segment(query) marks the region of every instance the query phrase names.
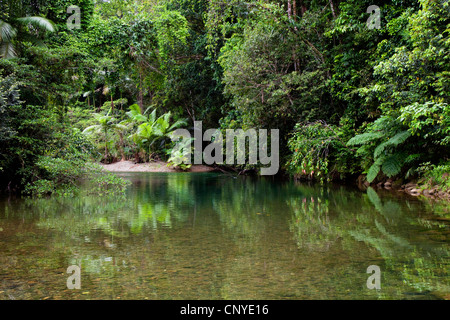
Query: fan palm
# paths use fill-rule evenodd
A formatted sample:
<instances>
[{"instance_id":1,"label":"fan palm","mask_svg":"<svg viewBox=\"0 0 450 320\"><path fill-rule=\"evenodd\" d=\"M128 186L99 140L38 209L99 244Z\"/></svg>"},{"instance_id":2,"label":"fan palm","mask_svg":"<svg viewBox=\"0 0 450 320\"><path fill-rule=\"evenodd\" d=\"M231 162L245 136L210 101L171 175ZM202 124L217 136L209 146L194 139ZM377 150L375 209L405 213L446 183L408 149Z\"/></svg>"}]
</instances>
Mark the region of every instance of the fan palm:
<instances>
[{"instance_id":1,"label":"fan palm","mask_svg":"<svg viewBox=\"0 0 450 320\"><path fill-rule=\"evenodd\" d=\"M46 18L35 16L29 16L31 17L12 18L7 21L0 19L0 58L12 58L17 56L14 44L14 42L27 41L38 44L40 43L37 36L39 31L50 32L55 32L55 26L53 22Z\"/></svg>"},{"instance_id":2,"label":"fan palm","mask_svg":"<svg viewBox=\"0 0 450 320\"><path fill-rule=\"evenodd\" d=\"M109 111L107 115L103 115L96 113L93 114L98 124L87 127L83 132L83 134L94 136L98 136L104 133L105 147L105 153L104 157L106 162L108 158L108 143L109 141L108 132L112 131L118 133L120 138L120 148L122 155L122 160L125 159L123 151L123 137L122 133L128 128L121 123L115 123L116 119L108 114L110 113Z\"/></svg>"}]
</instances>

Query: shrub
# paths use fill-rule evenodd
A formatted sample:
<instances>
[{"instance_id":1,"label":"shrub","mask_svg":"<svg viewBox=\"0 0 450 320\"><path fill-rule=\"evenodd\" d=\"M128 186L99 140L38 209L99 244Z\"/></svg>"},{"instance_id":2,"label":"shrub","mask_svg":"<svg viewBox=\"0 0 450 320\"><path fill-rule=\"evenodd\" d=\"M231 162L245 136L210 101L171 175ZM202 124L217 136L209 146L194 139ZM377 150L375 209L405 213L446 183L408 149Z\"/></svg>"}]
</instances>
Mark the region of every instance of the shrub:
<instances>
[{"instance_id":1,"label":"shrub","mask_svg":"<svg viewBox=\"0 0 450 320\"><path fill-rule=\"evenodd\" d=\"M418 164L429 161L436 163L436 159L441 159L443 155L449 155L450 109L446 103L427 102L423 104L415 103L402 108L398 111L391 111L387 112L367 127L364 133L355 136L347 142L347 146L360 146L356 153L362 161L362 167L367 170L367 181L371 183L382 173L388 177L395 177L403 172L407 178L414 174Z\"/></svg>"},{"instance_id":2,"label":"shrub","mask_svg":"<svg viewBox=\"0 0 450 320\"><path fill-rule=\"evenodd\" d=\"M416 171L419 176L419 182L424 185L430 187L433 185L437 185L441 188L446 191L450 190L450 162L445 163L440 165L434 165L429 162L421 164Z\"/></svg>"},{"instance_id":3,"label":"shrub","mask_svg":"<svg viewBox=\"0 0 450 320\"><path fill-rule=\"evenodd\" d=\"M337 178L344 179L347 174L351 174L356 172L356 167L352 159L352 150L346 146L347 126L340 127L329 125L322 121L304 124L300 123L295 126L295 130L288 142L288 145L292 153L286 164L288 171L298 178L316 179L322 182L331 180Z\"/></svg>"}]
</instances>

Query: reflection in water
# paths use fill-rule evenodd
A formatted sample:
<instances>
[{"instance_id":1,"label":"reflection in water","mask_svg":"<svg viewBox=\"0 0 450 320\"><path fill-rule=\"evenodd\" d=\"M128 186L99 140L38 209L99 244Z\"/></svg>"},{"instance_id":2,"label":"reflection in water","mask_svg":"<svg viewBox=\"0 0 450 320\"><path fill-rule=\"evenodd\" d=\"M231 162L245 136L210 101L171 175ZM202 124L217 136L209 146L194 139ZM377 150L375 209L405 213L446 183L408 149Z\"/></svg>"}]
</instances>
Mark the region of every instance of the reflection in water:
<instances>
[{"instance_id":1,"label":"reflection in water","mask_svg":"<svg viewBox=\"0 0 450 320\"><path fill-rule=\"evenodd\" d=\"M449 297L449 214L447 205L396 197L391 194L379 194L370 188L367 193L342 187L305 185L265 178L236 177L216 174L176 174L123 174L134 183L126 195L122 197L52 199L5 199L0 204L0 299L183 299L432 299ZM67 266L81 265L82 290L67 290ZM369 290L366 286L368 265L379 265L382 271L381 290Z\"/></svg>"}]
</instances>

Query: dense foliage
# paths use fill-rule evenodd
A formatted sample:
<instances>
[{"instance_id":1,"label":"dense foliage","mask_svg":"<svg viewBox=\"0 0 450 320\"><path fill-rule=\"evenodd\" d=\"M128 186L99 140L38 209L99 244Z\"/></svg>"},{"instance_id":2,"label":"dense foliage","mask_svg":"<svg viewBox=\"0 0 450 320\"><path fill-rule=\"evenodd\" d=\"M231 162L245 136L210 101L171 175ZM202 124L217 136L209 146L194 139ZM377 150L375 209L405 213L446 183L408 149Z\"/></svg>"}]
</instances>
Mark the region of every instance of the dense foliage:
<instances>
[{"instance_id":1,"label":"dense foliage","mask_svg":"<svg viewBox=\"0 0 450 320\"><path fill-rule=\"evenodd\" d=\"M366 10L374 3L364 0L250 0L120 0L100 1L0 0L0 180L2 189L19 189L34 193L51 193L58 189L66 190L87 172L86 163L100 161L107 163L129 159L139 162L157 159L168 161L171 148L170 133L178 127L192 128L194 121L203 121L204 128L239 128L280 129L283 169L296 177L323 181L353 179L364 173L369 183L390 179L419 179L449 187L450 65L450 6L447 0L399 0L378 2L380 17Z\"/></svg>"}]
</instances>

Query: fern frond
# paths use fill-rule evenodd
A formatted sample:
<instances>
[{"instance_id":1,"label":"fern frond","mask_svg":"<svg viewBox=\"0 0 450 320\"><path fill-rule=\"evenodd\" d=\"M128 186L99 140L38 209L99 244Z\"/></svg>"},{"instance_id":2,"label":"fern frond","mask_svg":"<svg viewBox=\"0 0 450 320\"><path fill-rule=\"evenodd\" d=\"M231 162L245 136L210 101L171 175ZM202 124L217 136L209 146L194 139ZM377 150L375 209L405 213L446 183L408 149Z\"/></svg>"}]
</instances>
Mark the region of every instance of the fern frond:
<instances>
[{"instance_id":1,"label":"fern frond","mask_svg":"<svg viewBox=\"0 0 450 320\"><path fill-rule=\"evenodd\" d=\"M381 167L385 158L383 155L382 157L378 158L369 169L367 175L367 181L370 183L372 183L378 175L381 169Z\"/></svg>"},{"instance_id":2,"label":"fern frond","mask_svg":"<svg viewBox=\"0 0 450 320\"><path fill-rule=\"evenodd\" d=\"M396 153L385 158L382 165L382 169L383 173L387 175L388 177L392 177L400 173L403 164L402 155L398 153Z\"/></svg>"},{"instance_id":3,"label":"fern frond","mask_svg":"<svg viewBox=\"0 0 450 320\"><path fill-rule=\"evenodd\" d=\"M383 206L380 198L376 192L372 187L369 187L367 190L367 195L369 199L375 207L377 210L382 211Z\"/></svg>"},{"instance_id":4,"label":"fern frond","mask_svg":"<svg viewBox=\"0 0 450 320\"><path fill-rule=\"evenodd\" d=\"M385 135L384 134L380 132L367 132L369 133L364 133L356 136L352 138L347 142L347 146L351 146L367 144L368 143L381 138Z\"/></svg>"},{"instance_id":5,"label":"fern frond","mask_svg":"<svg viewBox=\"0 0 450 320\"><path fill-rule=\"evenodd\" d=\"M411 134L408 129L399 133L390 139L389 140L388 139L389 145L396 146L404 142L410 137L411 137Z\"/></svg>"},{"instance_id":6,"label":"fern frond","mask_svg":"<svg viewBox=\"0 0 450 320\"><path fill-rule=\"evenodd\" d=\"M380 171L381 166L379 164L375 163L369 168L367 176L367 181L370 183L372 183L375 179Z\"/></svg>"},{"instance_id":7,"label":"fern frond","mask_svg":"<svg viewBox=\"0 0 450 320\"><path fill-rule=\"evenodd\" d=\"M378 158L383 152L389 144L388 143L387 141L382 143L375 149L374 154L374 158Z\"/></svg>"},{"instance_id":8,"label":"fern frond","mask_svg":"<svg viewBox=\"0 0 450 320\"><path fill-rule=\"evenodd\" d=\"M394 136L387 141L386 141L382 143L375 149L374 154L374 158L378 158L383 152L387 147L394 147L406 141L411 135L411 133L407 130L399 133Z\"/></svg>"},{"instance_id":9,"label":"fern frond","mask_svg":"<svg viewBox=\"0 0 450 320\"><path fill-rule=\"evenodd\" d=\"M407 164L412 162L416 160L417 159L418 159L423 155L421 154L412 154L407 157L406 158L404 161L405 164Z\"/></svg>"}]
</instances>

